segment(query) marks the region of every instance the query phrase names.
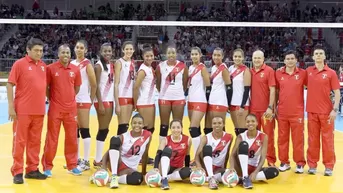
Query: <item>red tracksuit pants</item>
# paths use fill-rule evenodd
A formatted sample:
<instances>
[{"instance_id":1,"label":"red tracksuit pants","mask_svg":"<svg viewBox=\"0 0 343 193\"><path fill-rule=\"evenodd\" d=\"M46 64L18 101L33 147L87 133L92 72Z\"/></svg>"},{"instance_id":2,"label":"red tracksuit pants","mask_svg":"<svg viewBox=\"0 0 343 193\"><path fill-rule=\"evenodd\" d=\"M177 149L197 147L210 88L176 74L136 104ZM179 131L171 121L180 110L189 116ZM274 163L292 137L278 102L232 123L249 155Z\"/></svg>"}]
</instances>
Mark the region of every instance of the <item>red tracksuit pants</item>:
<instances>
[{"instance_id":1,"label":"red tracksuit pants","mask_svg":"<svg viewBox=\"0 0 343 193\"><path fill-rule=\"evenodd\" d=\"M279 159L281 163L290 164L289 159L289 143L290 139L289 138L291 132L292 143L293 145L293 159L296 164L302 166L304 166L306 163L304 155L304 115L283 115L279 113L277 121L278 121L278 153Z\"/></svg>"},{"instance_id":2,"label":"red tracksuit pants","mask_svg":"<svg viewBox=\"0 0 343 193\"><path fill-rule=\"evenodd\" d=\"M276 160L275 146L274 137L275 121L274 117L273 119L264 121L263 114L266 112L253 112L252 110L251 114L255 114L257 118L258 122L258 127L256 128L260 131L262 127L262 131L268 136L268 145L267 156L267 160L269 164L275 164Z\"/></svg>"},{"instance_id":3,"label":"red tracksuit pants","mask_svg":"<svg viewBox=\"0 0 343 193\"><path fill-rule=\"evenodd\" d=\"M24 152L26 147L26 167L25 172L28 173L37 170L39 165L39 157L41 141L41 136L43 125L44 115L17 115L17 119L13 122L13 144L12 151L13 161L13 165L11 168L11 172L13 176L18 174L23 173L24 157Z\"/></svg>"},{"instance_id":4,"label":"red tracksuit pants","mask_svg":"<svg viewBox=\"0 0 343 193\"><path fill-rule=\"evenodd\" d=\"M308 141L307 158L308 164L310 168L316 168L319 160L320 152L320 140L322 141L322 145L323 163L326 168L333 169L335 164L336 160L334 149L334 121L328 121L329 115L327 114L308 113Z\"/></svg>"},{"instance_id":5,"label":"red tracksuit pants","mask_svg":"<svg viewBox=\"0 0 343 193\"><path fill-rule=\"evenodd\" d=\"M74 169L77 165L77 154L78 150L77 139L77 118L76 113L65 113L57 112L49 109L48 118L48 127L47 131L43 157L42 158L42 163L44 171L47 170L52 170L53 166L53 161L56 155L61 124L63 123L64 131L65 129L65 134L64 153L67 165L68 170Z\"/></svg>"}]
</instances>

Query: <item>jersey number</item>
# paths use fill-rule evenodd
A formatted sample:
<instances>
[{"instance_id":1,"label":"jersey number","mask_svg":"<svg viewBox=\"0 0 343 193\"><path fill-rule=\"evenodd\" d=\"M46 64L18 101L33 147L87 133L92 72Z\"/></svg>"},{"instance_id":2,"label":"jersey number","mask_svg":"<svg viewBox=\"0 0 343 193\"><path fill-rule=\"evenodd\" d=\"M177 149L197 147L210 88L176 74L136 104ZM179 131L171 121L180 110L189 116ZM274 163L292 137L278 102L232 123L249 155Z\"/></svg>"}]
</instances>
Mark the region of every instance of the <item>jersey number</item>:
<instances>
[{"instance_id":1,"label":"jersey number","mask_svg":"<svg viewBox=\"0 0 343 193\"><path fill-rule=\"evenodd\" d=\"M134 80L134 71L129 71L129 73L131 80Z\"/></svg>"},{"instance_id":2,"label":"jersey number","mask_svg":"<svg viewBox=\"0 0 343 193\"><path fill-rule=\"evenodd\" d=\"M221 152L222 151L218 150L212 153L212 157L215 158L219 157L219 156Z\"/></svg>"},{"instance_id":3,"label":"jersey number","mask_svg":"<svg viewBox=\"0 0 343 193\"><path fill-rule=\"evenodd\" d=\"M113 73L109 73L108 75L108 79L109 83L112 83L114 81L114 77Z\"/></svg>"},{"instance_id":4,"label":"jersey number","mask_svg":"<svg viewBox=\"0 0 343 193\"><path fill-rule=\"evenodd\" d=\"M131 152L131 153L134 157L135 155L139 155L140 150L140 146L138 145L134 146L133 146L130 148Z\"/></svg>"},{"instance_id":5,"label":"jersey number","mask_svg":"<svg viewBox=\"0 0 343 193\"><path fill-rule=\"evenodd\" d=\"M248 155L250 159L251 158L254 158L255 156L255 151L254 150L250 150Z\"/></svg>"},{"instance_id":6,"label":"jersey number","mask_svg":"<svg viewBox=\"0 0 343 193\"><path fill-rule=\"evenodd\" d=\"M175 151L172 151L172 154L171 159L174 160L175 160L175 159L178 155L179 152L177 150L173 150Z\"/></svg>"},{"instance_id":7,"label":"jersey number","mask_svg":"<svg viewBox=\"0 0 343 193\"><path fill-rule=\"evenodd\" d=\"M175 80L176 76L174 73L170 73L168 76L170 84L170 85L174 85L175 84Z\"/></svg>"}]
</instances>

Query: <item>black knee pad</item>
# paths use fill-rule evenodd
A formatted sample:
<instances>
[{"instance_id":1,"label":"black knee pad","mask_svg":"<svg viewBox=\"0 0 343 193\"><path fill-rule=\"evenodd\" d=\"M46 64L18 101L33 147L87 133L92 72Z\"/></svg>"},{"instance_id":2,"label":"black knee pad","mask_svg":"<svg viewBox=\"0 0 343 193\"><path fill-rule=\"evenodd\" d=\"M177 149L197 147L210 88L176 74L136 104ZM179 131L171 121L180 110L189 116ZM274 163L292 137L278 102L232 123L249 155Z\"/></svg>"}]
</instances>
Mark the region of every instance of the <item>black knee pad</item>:
<instances>
[{"instance_id":1,"label":"black knee pad","mask_svg":"<svg viewBox=\"0 0 343 193\"><path fill-rule=\"evenodd\" d=\"M80 138L80 129L77 129L77 138Z\"/></svg>"},{"instance_id":2,"label":"black knee pad","mask_svg":"<svg viewBox=\"0 0 343 193\"><path fill-rule=\"evenodd\" d=\"M204 128L204 131L205 135L212 132L213 130L213 128Z\"/></svg>"},{"instance_id":3,"label":"black knee pad","mask_svg":"<svg viewBox=\"0 0 343 193\"><path fill-rule=\"evenodd\" d=\"M168 147L165 147L162 152L162 153L161 157L165 156L169 158L171 157L172 153L172 149Z\"/></svg>"},{"instance_id":4,"label":"black knee pad","mask_svg":"<svg viewBox=\"0 0 343 193\"><path fill-rule=\"evenodd\" d=\"M168 125L160 125L160 136L162 137L166 137L168 134Z\"/></svg>"},{"instance_id":5,"label":"black knee pad","mask_svg":"<svg viewBox=\"0 0 343 193\"><path fill-rule=\"evenodd\" d=\"M248 129L246 128L235 128L235 133L237 137L239 134L243 133Z\"/></svg>"},{"instance_id":6,"label":"black knee pad","mask_svg":"<svg viewBox=\"0 0 343 193\"><path fill-rule=\"evenodd\" d=\"M119 124L118 126L117 135L120 135L126 132L127 132L128 128L129 128L129 124Z\"/></svg>"},{"instance_id":7,"label":"black knee pad","mask_svg":"<svg viewBox=\"0 0 343 193\"><path fill-rule=\"evenodd\" d=\"M196 127L190 127L189 130L191 137L194 138L199 137L201 134L200 128Z\"/></svg>"},{"instance_id":8,"label":"black knee pad","mask_svg":"<svg viewBox=\"0 0 343 193\"><path fill-rule=\"evenodd\" d=\"M127 184L130 185L140 185L143 181L143 177L142 173L138 172L134 171L136 172L134 172L131 174L127 175Z\"/></svg>"},{"instance_id":9,"label":"black knee pad","mask_svg":"<svg viewBox=\"0 0 343 193\"><path fill-rule=\"evenodd\" d=\"M241 141L243 142L240 142L238 149L238 154L244 155L248 155L249 148L249 144L245 141Z\"/></svg>"},{"instance_id":10,"label":"black knee pad","mask_svg":"<svg viewBox=\"0 0 343 193\"><path fill-rule=\"evenodd\" d=\"M83 140L84 139L92 137L90 135L90 133L89 128L80 128L80 134Z\"/></svg>"},{"instance_id":11,"label":"black knee pad","mask_svg":"<svg viewBox=\"0 0 343 193\"><path fill-rule=\"evenodd\" d=\"M191 174L192 170L188 167L183 167L179 172L179 174L182 180L189 178Z\"/></svg>"},{"instance_id":12,"label":"black knee pad","mask_svg":"<svg viewBox=\"0 0 343 193\"><path fill-rule=\"evenodd\" d=\"M264 173L267 180L272 179L278 176L279 174L279 170L277 168L273 167L266 167L268 168L263 168L262 170Z\"/></svg>"},{"instance_id":13,"label":"black knee pad","mask_svg":"<svg viewBox=\"0 0 343 193\"><path fill-rule=\"evenodd\" d=\"M210 156L208 157L212 157L212 147L209 145L205 145L203 148L203 157Z\"/></svg>"},{"instance_id":14,"label":"black knee pad","mask_svg":"<svg viewBox=\"0 0 343 193\"><path fill-rule=\"evenodd\" d=\"M120 151L119 150L121 146L121 141L120 137L116 136L113 136L110 141L110 149L116 150Z\"/></svg>"},{"instance_id":15,"label":"black knee pad","mask_svg":"<svg viewBox=\"0 0 343 193\"><path fill-rule=\"evenodd\" d=\"M109 131L108 127L107 129L102 129L100 130L99 128L97 135L96 140L104 142L106 140L108 132L109 132Z\"/></svg>"}]
</instances>

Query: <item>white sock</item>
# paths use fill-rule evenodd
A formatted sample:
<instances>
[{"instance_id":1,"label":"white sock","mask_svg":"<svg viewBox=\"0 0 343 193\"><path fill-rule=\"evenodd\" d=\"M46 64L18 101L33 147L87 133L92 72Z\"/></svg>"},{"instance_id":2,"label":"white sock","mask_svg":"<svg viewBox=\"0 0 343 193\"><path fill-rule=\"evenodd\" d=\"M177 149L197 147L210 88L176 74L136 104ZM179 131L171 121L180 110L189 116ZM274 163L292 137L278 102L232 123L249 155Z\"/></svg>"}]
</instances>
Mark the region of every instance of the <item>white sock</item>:
<instances>
[{"instance_id":1,"label":"white sock","mask_svg":"<svg viewBox=\"0 0 343 193\"><path fill-rule=\"evenodd\" d=\"M263 180L267 180L265 175L263 171L262 171L258 172L258 174L256 176L255 180L258 181Z\"/></svg>"},{"instance_id":2,"label":"white sock","mask_svg":"<svg viewBox=\"0 0 343 193\"><path fill-rule=\"evenodd\" d=\"M161 161L160 159L161 163L160 161L161 165L161 168L162 178L166 178L168 175L168 171L170 163L170 158L166 156L162 156Z\"/></svg>"},{"instance_id":3,"label":"white sock","mask_svg":"<svg viewBox=\"0 0 343 193\"><path fill-rule=\"evenodd\" d=\"M218 182L222 182L222 177L221 173L216 173L215 175L214 173L214 177Z\"/></svg>"},{"instance_id":4,"label":"white sock","mask_svg":"<svg viewBox=\"0 0 343 193\"><path fill-rule=\"evenodd\" d=\"M242 176L244 177L249 176L248 173L248 155L240 154L238 156L240 163L242 171Z\"/></svg>"},{"instance_id":5,"label":"white sock","mask_svg":"<svg viewBox=\"0 0 343 193\"><path fill-rule=\"evenodd\" d=\"M80 159L80 146L79 148L80 142L79 144L80 138L77 138L77 144L78 148L77 153L78 159Z\"/></svg>"},{"instance_id":6,"label":"white sock","mask_svg":"<svg viewBox=\"0 0 343 193\"><path fill-rule=\"evenodd\" d=\"M119 184L127 184L127 174L126 174L119 176L118 181Z\"/></svg>"},{"instance_id":7,"label":"white sock","mask_svg":"<svg viewBox=\"0 0 343 193\"><path fill-rule=\"evenodd\" d=\"M180 175L180 172L178 171L174 171L174 172L168 175L168 180L173 181L181 181L182 179Z\"/></svg>"},{"instance_id":8,"label":"white sock","mask_svg":"<svg viewBox=\"0 0 343 193\"><path fill-rule=\"evenodd\" d=\"M110 149L109 152L110 163L112 172L112 175L117 175L118 164L119 160L119 152L118 150Z\"/></svg>"},{"instance_id":9,"label":"white sock","mask_svg":"<svg viewBox=\"0 0 343 193\"><path fill-rule=\"evenodd\" d=\"M84 160L89 161L90 154L90 150L91 138L85 138L87 139L83 139L84 147Z\"/></svg>"},{"instance_id":10,"label":"white sock","mask_svg":"<svg viewBox=\"0 0 343 193\"><path fill-rule=\"evenodd\" d=\"M213 175L213 168L212 164L213 162L212 157L208 156L205 156L203 159L207 173L208 173L208 177L212 177Z\"/></svg>"},{"instance_id":11,"label":"white sock","mask_svg":"<svg viewBox=\"0 0 343 193\"><path fill-rule=\"evenodd\" d=\"M200 144L201 140L201 136L197 136L199 137L192 138L193 152L195 153L193 154L195 157L198 148Z\"/></svg>"},{"instance_id":12,"label":"white sock","mask_svg":"<svg viewBox=\"0 0 343 193\"><path fill-rule=\"evenodd\" d=\"M104 146L104 142L102 141L98 141L97 139L96 144L96 151L95 162L100 162L102 158Z\"/></svg>"}]
</instances>

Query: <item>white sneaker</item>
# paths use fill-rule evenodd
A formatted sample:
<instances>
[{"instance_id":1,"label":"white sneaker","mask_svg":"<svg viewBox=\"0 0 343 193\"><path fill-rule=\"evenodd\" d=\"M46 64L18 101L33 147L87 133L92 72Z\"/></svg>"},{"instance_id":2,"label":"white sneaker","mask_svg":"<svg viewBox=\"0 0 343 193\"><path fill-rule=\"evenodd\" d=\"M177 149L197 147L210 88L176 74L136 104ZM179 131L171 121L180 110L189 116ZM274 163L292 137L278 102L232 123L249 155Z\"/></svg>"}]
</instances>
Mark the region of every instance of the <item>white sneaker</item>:
<instances>
[{"instance_id":1,"label":"white sneaker","mask_svg":"<svg viewBox=\"0 0 343 193\"><path fill-rule=\"evenodd\" d=\"M85 160L81 160L83 161L78 165L81 170L81 171L85 171L90 169L90 165L89 161Z\"/></svg>"},{"instance_id":2,"label":"white sneaker","mask_svg":"<svg viewBox=\"0 0 343 193\"><path fill-rule=\"evenodd\" d=\"M284 172L291 169L291 168L289 164L281 163L280 168L279 166L279 171Z\"/></svg>"},{"instance_id":3,"label":"white sneaker","mask_svg":"<svg viewBox=\"0 0 343 193\"><path fill-rule=\"evenodd\" d=\"M301 174L305 171L304 170L303 166L299 165L298 166L297 164L295 173L300 174Z\"/></svg>"}]
</instances>

